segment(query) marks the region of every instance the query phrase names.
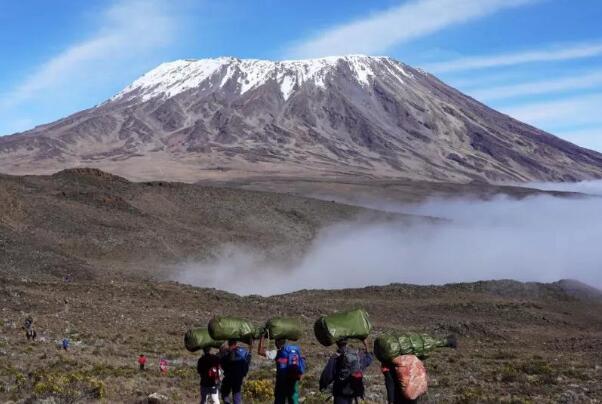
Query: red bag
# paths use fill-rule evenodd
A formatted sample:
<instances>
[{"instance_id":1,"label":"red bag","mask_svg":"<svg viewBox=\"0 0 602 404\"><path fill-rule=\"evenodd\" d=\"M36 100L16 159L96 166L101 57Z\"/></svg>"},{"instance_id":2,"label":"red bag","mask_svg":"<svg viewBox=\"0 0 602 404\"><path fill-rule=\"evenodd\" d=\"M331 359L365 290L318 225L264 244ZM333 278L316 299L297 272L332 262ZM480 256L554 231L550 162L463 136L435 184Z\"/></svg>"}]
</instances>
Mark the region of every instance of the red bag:
<instances>
[{"instance_id":1,"label":"red bag","mask_svg":"<svg viewBox=\"0 0 602 404\"><path fill-rule=\"evenodd\" d=\"M402 393L407 400L414 400L426 393L428 388L428 378L426 370L423 363L415 355L401 355L393 360L393 364L395 367L395 373L397 380L400 384Z\"/></svg>"}]
</instances>

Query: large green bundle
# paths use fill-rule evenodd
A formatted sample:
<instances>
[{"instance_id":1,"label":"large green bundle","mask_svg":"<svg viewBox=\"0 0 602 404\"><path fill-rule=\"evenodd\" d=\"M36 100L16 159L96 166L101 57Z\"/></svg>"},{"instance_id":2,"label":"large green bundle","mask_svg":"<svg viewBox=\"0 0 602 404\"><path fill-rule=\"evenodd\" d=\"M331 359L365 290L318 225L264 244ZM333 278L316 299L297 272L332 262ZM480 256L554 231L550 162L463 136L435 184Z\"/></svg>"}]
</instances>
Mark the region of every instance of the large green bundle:
<instances>
[{"instance_id":1,"label":"large green bundle","mask_svg":"<svg viewBox=\"0 0 602 404\"><path fill-rule=\"evenodd\" d=\"M282 317L276 317L271 319L266 323L265 330L265 335L271 339L286 339L296 341L302 337L302 326L301 322L298 318Z\"/></svg>"},{"instance_id":2,"label":"large green bundle","mask_svg":"<svg viewBox=\"0 0 602 404\"><path fill-rule=\"evenodd\" d=\"M439 347L444 347L448 344L446 338L437 338L424 334L403 334L399 335L389 334L384 334L375 339L374 346L374 352L376 356L381 362L390 363L397 357L401 355L412 354L420 358L426 358L429 352Z\"/></svg>"},{"instance_id":3,"label":"large green bundle","mask_svg":"<svg viewBox=\"0 0 602 404\"><path fill-rule=\"evenodd\" d=\"M314 324L314 332L317 339L323 346L329 346L343 339L358 339L363 340L369 336L372 326L368 318L368 314L363 308L351 311L338 313L327 316L320 317Z\"/></svg>"},{"instance_id":4,"label":"large green bundle","mask_svg":"<svg viewBox=\"0 0 602 404\"><path fill-rule=\"evenodd\" d=\"M208 323L208 332L211 337L216 340L237 340L246 342L257 337L260 331L249 322L243 319L232 317L215 317Z\"/></svg>"},{"instance_id":5,"label":"large green bundle","mask_svg":"<svg viewBox=\"0 0 602 404\"><path fill-rule=\"evenodd\" d=\"M219 348L224 342L223 340L214 340L209 334L207 328L196 328L194 329L189 329L186 333L184 337L184 342L185 346L188 351L193 352L209 347Z\"/></svg>"}]
</instances>

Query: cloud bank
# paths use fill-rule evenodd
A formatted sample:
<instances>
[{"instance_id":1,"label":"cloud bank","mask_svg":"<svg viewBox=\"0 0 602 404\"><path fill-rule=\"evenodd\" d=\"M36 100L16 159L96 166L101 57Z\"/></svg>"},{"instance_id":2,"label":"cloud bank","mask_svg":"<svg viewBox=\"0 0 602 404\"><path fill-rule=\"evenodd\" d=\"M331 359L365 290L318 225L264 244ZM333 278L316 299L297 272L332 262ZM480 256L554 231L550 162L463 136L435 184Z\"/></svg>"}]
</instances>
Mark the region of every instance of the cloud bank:
<instances>
[{"instance_id":1,"label":"cloud bank","mask_svg":"<svg viewBox=\"0 0 602 404\"><path fill-rule=\"evenodd\" d=\"M602 237L602 201L598 198L555 198L548 196L538 196L519 201L501 198L490 201L434 201L414 206L401 206L389 205L388 210L444 217L451 221L446 224L423 224L408 226L401 223L362 225L355 223L346 223L326 229L319 235L301 261L293 265L266 261L261 253L232 246L225 248L219 258L211 262L185 264L174 276L174 280L199 286L214 287L237 293L270 295L308 288L344 288L395 283L434 284L508 278L517 280L550 282L565 278L573 278L602 288L602 249L599 244Z\"/></svg>"}]
</instances>

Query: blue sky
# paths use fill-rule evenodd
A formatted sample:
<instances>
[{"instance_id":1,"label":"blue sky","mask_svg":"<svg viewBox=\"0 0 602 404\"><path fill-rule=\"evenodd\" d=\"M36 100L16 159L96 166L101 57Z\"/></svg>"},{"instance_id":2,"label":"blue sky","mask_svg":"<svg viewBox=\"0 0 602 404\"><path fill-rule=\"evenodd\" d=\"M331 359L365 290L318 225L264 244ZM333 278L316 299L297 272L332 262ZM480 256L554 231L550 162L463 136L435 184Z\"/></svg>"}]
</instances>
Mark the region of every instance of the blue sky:
<instances>
[{"instance_id":1,"label":"blue sky","mask_svg":"<svg viewBox=\"0 0 602 404\"><path fill-rule=\"evenodd\" d=\"M86 0L31 0L19 2L0 1L0 134L5 135L51 121L102 102L142 74L162 62L176 59L227 56L247 58L290 59L355 53L391 56L408 64L426 69L450 84L493 107L583 146L602 151L602 2L595 0L346 0L288 2L277 0Z\"/></svg>"}]
</instances>

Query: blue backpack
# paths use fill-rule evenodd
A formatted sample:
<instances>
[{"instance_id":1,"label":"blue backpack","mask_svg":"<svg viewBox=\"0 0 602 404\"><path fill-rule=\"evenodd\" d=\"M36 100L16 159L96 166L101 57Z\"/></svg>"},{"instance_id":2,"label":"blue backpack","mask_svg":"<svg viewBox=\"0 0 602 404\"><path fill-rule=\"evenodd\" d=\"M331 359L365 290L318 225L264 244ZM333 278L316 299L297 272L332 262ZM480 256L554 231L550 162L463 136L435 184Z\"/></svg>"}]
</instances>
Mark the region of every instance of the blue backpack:
<instances>
[{"instance_id":1,"label":"blue backpack","mask_svg":"<svg viewBox=\"0 0 602 404\"><path fill-rule=\"evenodd\" d=\"M277 373L286 375L295 380L299 380L305 372L305 360L302 356L300 348L294 345L286 345L279 350L276 359Z\"/></svg>"},{"instance_id":2,"label":"blue backpack","mask_svg":"<svg viewBox=\"0 0 602 404\"><path fill-rule=\"evenodd\" d=\"M231 352L231 360L234 361L247 361L249 354L249 352L245 349L241 347L237 347L236 349Z\"/></svg>"}]
</instances>

